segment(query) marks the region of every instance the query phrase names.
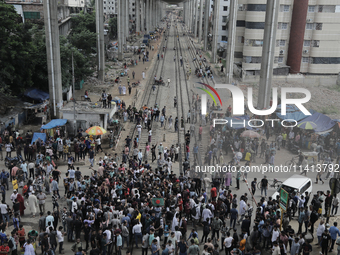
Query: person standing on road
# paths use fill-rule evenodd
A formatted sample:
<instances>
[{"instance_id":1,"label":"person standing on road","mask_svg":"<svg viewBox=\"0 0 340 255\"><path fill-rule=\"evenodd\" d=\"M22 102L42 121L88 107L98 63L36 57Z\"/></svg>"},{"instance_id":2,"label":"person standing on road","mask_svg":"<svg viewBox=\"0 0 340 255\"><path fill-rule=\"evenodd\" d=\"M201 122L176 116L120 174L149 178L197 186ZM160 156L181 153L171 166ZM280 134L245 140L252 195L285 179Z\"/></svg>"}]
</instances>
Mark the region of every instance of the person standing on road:
<instances>
[{"instance_id":1,"label":"person standing on road","mask_svg":"<svg viewBox=\"0 0 340 255\"><path fill-rule=\"evenodd\" d=\"M145 79L145 72L143 70L142 74L142 78ZM143 60L143 62L144 62L144 61Z\"/></svg>"},{"instance_id":2,"label":"person standing on road","mask_svg":"<svg viewBox=\"0 0 340 255\"><path fill-rule=\"evenodd\" d=\"M257 178L253 178L255 179L251 182L251 190L253 195L255 195L257 182Z\"/></svg>"},{"instance_id":3,"label":"person standing on road","mask_svg":"<svg viewBox=\"0 0 340 255\"><path fill-rule=\"evenodd\" d=\"M265 193L265 197L267 197L268 181L266 176L264 176L264 177L261 181L261 196L263 195L263 191Z\"/></svg>"},{"instance_id":4,"label":"person standing on road","mask_svg":"<svg viewBox=\"0 0 340 255\"><path fill-rule=\"evenodd\" d=\"M167 85L169 88L170 84L170 78L168 78L167 81Z\"/></svg>"},{"instance_id":5,"label":"person standing on road","mask_svg":"<svg viewBox=\"0 0 340 255\"><path fill-rule=\"evenodd\" d=\"M133 71L132 74L133 79L135 79L135 71Z\"/></svg>"}]
</instances>

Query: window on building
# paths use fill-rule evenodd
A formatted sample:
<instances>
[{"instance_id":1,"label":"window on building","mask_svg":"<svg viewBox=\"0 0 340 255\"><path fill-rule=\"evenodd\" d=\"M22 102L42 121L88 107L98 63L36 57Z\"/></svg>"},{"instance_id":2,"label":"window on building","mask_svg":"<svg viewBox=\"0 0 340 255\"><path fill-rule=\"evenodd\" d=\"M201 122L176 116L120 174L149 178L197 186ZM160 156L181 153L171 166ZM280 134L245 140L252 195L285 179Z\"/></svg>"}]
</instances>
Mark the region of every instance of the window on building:
<instances>
[{"instance_id":1,"label":"window on building","mask_svg":"<svg viewBox=\"0 0 340 255\"><path fill-rule=\"evenodd\" d=\"M288 28L288 23L280 22L278 24L278 29L285 30Z\"/></svg>"},{"instance_id":2,"label":"window on building","mask_svg":"<svg viewBox=\"0 0 340 255\"><path fill-rule=\"evenodd\" d=\"M135 3L132 3L132 6L135 6Z\"/></svg>"},{"instance_id":3,"label":"window on building","mask_svg":"<svg viewBox=\"0 0 340 255\"><path fill-rule=\"evenodd\" d=\"M243 56L243 52L236 52L235 50L234 54L234 58L241 58L242 60Z\"/></svg>"},{"instance_id":4,"label":"window on building","mask_svg":"<svg viewBox=\"0 0 340 255\"><path fill-rule=\"evenodd\" d=\"M290 6L288 5L280 5L280 12L289 12L290 8Z\"/></svg>"},{"instance_id":5,"label":"window on building","mask_svg":"<svg viewBox=\"0 0 340 255\"><path fill-rule=\"evenodd\" d=\"M224 23L228 22L227 21L228 16L222 16L222 22Z\"/></svg>"},{"instance_id":6,"label":"window on building","mask_svg":"<svg viewBox=\"0 0 340 255\"><path fill-rule=\"evenodd\" d=\"M318 7L318 12L323 12L323 7L324 6L320 5Z\"/></svg>"},{"instance_id":7,"label":"window on building","mask_svg":"<svg viewBox=\"0 0 340 255\"><path fill-rule=\"evenodd\" d=\"M104 10L106 10L106 7L104 7Z\"/></svg>"},{"instance_id":8,"label":"window on building","mask_svg":"<svg viewBox=\"0 0 340 255\"><path fill-rule=\"evenodd\" d=\"M263 40L261 40L247 39L249 40L245 40L245 46L258 47L262 47L263 45Z\"/></svg>"},{"instance_id":9,"label":"window on building","mask_svg":"<svg viewBox=\"0 0 340 255\"><path fill-rule=\"evenodd\" d=\"M306 23L306 30L312 30L313 29L313 25L315 24L312 23Z\"/></svg>"},{"instance_id":10,"label":"window on building","mask_svg":"<svg viewBox=\"0 0 340 255\"><path fill-rule=\"evenodd\" d=\"M322 5L322 10L320 11L319 9L319 12L330 13L335 13L336 7L335 5L324 5L323 7Z\"/></svg>"},{"instance_id":11,"label":"window on building","mask_svg":"<svg viewBox=\"0 0 340 255\"><path fill-rule=\"evenodd\" d=\"M238 39L238 43L244 43L244 37L242 36L238 36L237 39Z\"/></svg>"},{"instance_id":12,"label":"window on building","mask_svg":"<svg viewBox=\"0 0 340 255\"><path fill-rule=\"evenodd\" d=\"M23 12L25 20L26 19L40 19L40 12Z\"/></svg>"},{"instance_id":13,"label":"window on building","mask_svg":"<svg viewBox=\"0 0 340 255\"><path fill-rule=\"evenodd\" d=\"M283 57L278 57L278 63L283 63Z\"/></svg>"},{"instance_id":14,"label":"window on building","mask_svg":"<svg viewBox=\"0 0 340 255\"><path fill-rule=\"evenodd\" d=\"M244 11L244 5L243 4L239 4L238 7L238 11Z\"/></svg>"},{"instance_id":15,"label":"window on building","mask_svg":"<svg viewBox=\"0 0 340 255\"><path fill-rule=\"evenodd\" d=\"M303 46L308 47L310 47L310 42L312 41L308 40L304 40L304 42Z\"/></svg>"},{"instance_id":16,"label":"window on building","mask_svg":"<svg viewBox=\"0 0 340 255\"><path fill-rule=\"evenodd\" d=\"M309 5L308 8L308 12L310 13L314 13L315 11L315 5Z\"/></svg>"},{"instance_id":17,"label":"window on building","mask_svg":"<svg viewBox=\"0 0 340 255\"><path fill-rule=\"evenodd\" d=\"M223 25L225 26L222 26L222 30L225 30L223 31L227 30L227 26Z\"/></svg>"},{"instance_id":18,"label":"window on building","mask_svg":"<svg viewBox=\"0 0 340 255\"><path fill-rule=\"evenodd\" d=\"M338 57L314 57L313 59L312 57L311 63L316 64L340 64L340 58Z\"/></svg>"},{"instance_id":19,"label":"window on building","mask_svg":"<svg viewBox=\"0 0 340 255\"><path fill-rule=\"evenodd\" d=\"M322 30L322 28L323 24L321 23L316 23L315 28L315 30Z\"/></svg>"},{"instance_id":20,"label":"window on building","mask_svg":"<svg viewBox=\"0 0 340 255\"><path fill-rule=\"evenodd\" d=\"M245 27L245 20L237 20L236 25L238 27Z\"/></svg>"},{"instance_id":21,"label":"window on building","mask_svg":"<svg viewBox=\"0 0 340 255\"><path fill-rule=\"evenodd\" d=\"M228 11L228 6L223 6L223 11Z\"/></svg>"},{"instance_id":22,"label":"window on building","mask_svg":"<svg viewBox=\"0 0 340 255\"><path fill-rule=\"evenodd\" d=\"M302 63L309 63L309 57L302 57Z\"/></svg>"},{"instance_id":23,"label":"window on building","mask_svg":"<svg viewBox=\"0 0 340 255\"><path fill-rule=\"evenodd\" d=\"M102 2L105 4L106 4L106 1Z\"/></svg>"},{"instance_id":24,"label":"window on building","mask_svg":"<svg viewBox=\"0 0 340 255\"><path fill-rule=\"evenodd\" d=\"M227 41L227 36L222 36L222 41Z\"/></svg>"},{"instance_id":25,"label":"window on building","mask_svg":"<svg viewBox=\"0 0 340 255\"><path fill-rule=\"evenodd\" d=\"M280 46L285 46L286 42L286 40L280 40Z\"/></svg>"},{"instance_id":26,"label":"window on building","mask_svg":"<svg viewBox=\"0 0 340 255\"><path fill-rule=\"evenodd\" d=\"M251 29L264 29L265 23L263 22L246 22L245 25L246 28Z\"/></svg>"},{"instance_id":27,"label":"window on building","mask_svg":"<svg viewBox=\"0 0 340 255\"><path fill-rule=\"evenodd\" d=\"M319 47L320 41L318 40L313 40L312 43L312 47Z\"/></svg>"},{"instance_id":28,"label":"window on building","mask_svg":"<svg viewBox=\"0 0 340 255\"><path fill-rule=\"evenodd\" d=\"M248 4L247 7L247 11L252 11L265 12L266 10L266 4Z\"/></svg>"},{"instance_id":29,"label":"window on building","mask_svg":"<svg viewBox=\"0 0 340 255\"><path fill-rule=\"evenodd\" d=\"M136 9L132 9L132 12L136 11L134 10Z\"/></svg>"},{"instance_id":30,"label":"window on building","mask_svg":"<svg viewBox=\"0 0 340 255\"><path fill-rule=\"evenodd\" d=\"M340 11L340 5L337 5L335 8L335 13L339 13Z\"/></svg>"}]
</instances>

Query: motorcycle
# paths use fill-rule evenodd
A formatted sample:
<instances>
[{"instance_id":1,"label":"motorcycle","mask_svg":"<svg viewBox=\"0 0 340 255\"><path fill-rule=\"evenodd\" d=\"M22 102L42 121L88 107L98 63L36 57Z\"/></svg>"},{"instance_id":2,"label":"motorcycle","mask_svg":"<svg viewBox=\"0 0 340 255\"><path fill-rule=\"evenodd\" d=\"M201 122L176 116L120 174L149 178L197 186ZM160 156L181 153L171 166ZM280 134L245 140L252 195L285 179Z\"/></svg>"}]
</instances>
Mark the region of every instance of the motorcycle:
<instances>
[{"instance_id":1,"label":"motorcycle","mask_svg":"<svg viewBox=\"0 0 340 255\"><path fill-rule=\"evenodd\" d=\"M8 167L9 167L12 162L15 166L17 163L21 163L23 160L22 156L20 154L19 157L15 157L9 158L11 157L5 157L5 166Z\"/></svg>"},{"instance_id":2,"label":"motorcycle","mask_svg":"<svg viewBox=\"0 0 340 255\"><path fill-rule=\"evenodd\" d=\"M294 154L298 154L300 150L300 148L295 142L291 141L289 141L287 145L288 150Z\"/></svg>"},{"instance_id":3,"label":"motorcycle","mask_svg":"<svg viewBox=\"0 0 340 255\"><path fill-rule=\"evenodd\" d=\"M165 84L163 80L155 80L155 83L153 84L158 85L165 85Z\"/></svg>"},{"instance_id":4,"label":"motorcycle","mask_svg":"<svg viewBox=\"0 0 340 255\"><path fill-rule=\"evenodd\" d=\"M131 84L132 87L136 87L139 86L140 82L138 81L139 82L135 82Z\"/></svg>"}]
</instances>

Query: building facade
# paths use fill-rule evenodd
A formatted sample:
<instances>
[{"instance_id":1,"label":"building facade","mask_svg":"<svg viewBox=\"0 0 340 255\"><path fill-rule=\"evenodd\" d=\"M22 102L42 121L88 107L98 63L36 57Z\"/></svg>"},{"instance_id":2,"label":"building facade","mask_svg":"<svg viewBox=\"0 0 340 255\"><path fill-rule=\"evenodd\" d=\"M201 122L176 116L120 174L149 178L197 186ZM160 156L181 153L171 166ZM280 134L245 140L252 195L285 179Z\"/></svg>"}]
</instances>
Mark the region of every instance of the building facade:
<instances>
[{"instance_id":1,"label":"building facade","mask_svg":"<svg viewBox=\"0 0 340 255\"><path fill-rule=\"evenodd\" d=\"M230 0L217 0L219 1L220 1L219 6L218 24L218 31L217 48L221 51L227 50L226 49L226 43L228 39L228 22L229 12ZM211 21L214 20L213 13L214 8L213 10L214 3L216 0L210 0L210 11ZM211 22L211 26L212 26L210 31L213 31L213 22Z\"/></svg>"},{"instance_id":2,"label":"building facade","mask_svg":"<svg viewBox=\"0 0 340 255\"><path fill-rule=\"evenodd\" d=\"M336 74L340 72L340 3L336 0L280 0L278 23L276 27L276 43L274 63L274 75L284 75L289 73L322 74ZM236 27L237 25L235 55L235 62L242 71L242 77L251 76L258 76L260 73L262 54L263 38L266 10L266 0L239 0Z\"/></svg>"}]
</instances>

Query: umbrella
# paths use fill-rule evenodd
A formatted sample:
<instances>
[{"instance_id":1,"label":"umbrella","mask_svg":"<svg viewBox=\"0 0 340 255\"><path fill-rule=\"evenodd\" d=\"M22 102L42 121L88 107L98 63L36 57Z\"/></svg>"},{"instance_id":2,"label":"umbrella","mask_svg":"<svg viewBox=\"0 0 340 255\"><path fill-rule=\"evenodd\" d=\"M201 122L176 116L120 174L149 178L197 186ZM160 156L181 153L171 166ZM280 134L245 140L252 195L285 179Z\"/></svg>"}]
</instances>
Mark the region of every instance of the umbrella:
<instances>
[{"instance_id":1,"label":"umbrella","mask_svg":"<svg viewBox=\"0 0 340 255\"><path fill-rule=\"evenodd\" d=\"M87 134L92 135L102 135L106 133L107 131L101 127L97 126L92 126L94 127L91 127L85 131Z\"/></svg>"},{"instance_id":2,"label":"umbrella","mask_svg":"<svg viewBox=\"0 0 340 255\"><path fill-rule=\"evenodd\" d=\"M242 132L240 136L243 137L255 138L259 138L262 136L256 132L249 130L245 130L247 131Z\"/></svg>"},{"instance_id":3,"label":"umbrella","mask_svg":"<svg viewBox=\"0 0 340 255\"><path fill-rule=\"evenodd\" d=\"M304 121L300 123L297 126L300 128L307 130L312 130L316 128L317 126L314 122L308 121Z\"/></svg>"}]
</instances>

